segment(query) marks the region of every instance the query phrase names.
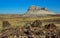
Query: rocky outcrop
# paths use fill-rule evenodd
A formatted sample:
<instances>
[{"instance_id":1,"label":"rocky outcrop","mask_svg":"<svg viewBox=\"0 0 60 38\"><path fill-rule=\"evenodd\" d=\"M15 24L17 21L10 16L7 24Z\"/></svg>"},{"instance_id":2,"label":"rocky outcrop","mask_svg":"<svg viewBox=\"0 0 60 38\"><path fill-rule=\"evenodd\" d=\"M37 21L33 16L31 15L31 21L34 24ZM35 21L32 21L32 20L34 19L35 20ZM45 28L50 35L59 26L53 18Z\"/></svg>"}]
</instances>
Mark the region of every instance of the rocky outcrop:
<instances>
[{"instance_id":1,"label":"rocky outcrop","mask_svg":"<svg viewBox=\"0 0 60 38\"><path fill-rule=\"evenodd\" d=\"M40 8L37 6L33 6L29 7L29 8L25 14L26 15L45 15L52 14L56 14L52 12L47 10L46 8Z\"/></svg>"}]
</instances>

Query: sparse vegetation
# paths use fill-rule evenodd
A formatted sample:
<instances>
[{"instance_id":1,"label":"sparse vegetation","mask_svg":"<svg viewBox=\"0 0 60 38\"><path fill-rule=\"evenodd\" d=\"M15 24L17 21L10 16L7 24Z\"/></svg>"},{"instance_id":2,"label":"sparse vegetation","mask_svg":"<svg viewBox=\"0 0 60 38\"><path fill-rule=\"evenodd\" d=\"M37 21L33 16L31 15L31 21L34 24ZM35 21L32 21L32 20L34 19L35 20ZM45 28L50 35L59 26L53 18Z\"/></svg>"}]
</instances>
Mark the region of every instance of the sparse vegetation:
<instances>
[{"instance_id":1,"label":"sparse vegetation","mask_svg":"<svg viewBox=\"0 0 60 38\"><path fill-rule=\"evenodd\" d=\"M11 15L8 15L8 16L5 15L5 16L0 16L1 18L0 18L0 35L2 33L2 36L4 36L5 37L5 35L7 35L8 34L9 37L14 38L13 36L17 36L17 38L20 36L25 36L26 38L28 38L28 34L25 33L30 33L31 30L31 35L30 36L33 36L33 37L36 36L36 38L37 38L37 34L39 38L40 36L43 36L43 38L44 38L46 34L45 33L47 31L51 29L48 29L46 30L46 28L44 27L44 25L52 24L53 23L53 25L56 25L56 28L59 30L60 30L59 26L60 27L60 20L59 19L60 19L60 17L59 16L41 16L40 17L38 16L38 17L19 17L18 19L17 17L10 17ZM4 29L2 25L3 25L3 21L8 21L9 24L9 26L5 27ZM35 25L33 26L33 25ZM40 26L42 26L40 27ZM27 32L27 31L29 31ZM6 17L5 17L6 16ZM56 29L55 30L56 30ZM58 32L57 32L58 33ZM41 33L42 33L42 34ZM40 35L41 34L41 35ZM1 37L1 36L0 37Z\"/></svg>"}]
</instances>

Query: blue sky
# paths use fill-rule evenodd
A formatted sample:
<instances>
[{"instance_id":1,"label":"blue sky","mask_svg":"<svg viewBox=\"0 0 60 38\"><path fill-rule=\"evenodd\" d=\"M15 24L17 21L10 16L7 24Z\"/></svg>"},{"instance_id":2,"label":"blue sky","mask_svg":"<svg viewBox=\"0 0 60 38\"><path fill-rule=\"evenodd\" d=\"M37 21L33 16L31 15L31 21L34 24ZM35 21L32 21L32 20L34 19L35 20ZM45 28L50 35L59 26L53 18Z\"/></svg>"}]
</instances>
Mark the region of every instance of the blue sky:
<instances>
[{"instance_id":1,"label":"blue sky","mask_svg":"<svg viewBox=\"0 0 60 38\"><path fill-rule=\"evenodd\" d=\"M33 5L41 7L45 7L49 10L53 12L58 13L60 14L60 0L0 0L0 14L21 14L25 13L30 6Z\"/></svg>"}]
</instances>

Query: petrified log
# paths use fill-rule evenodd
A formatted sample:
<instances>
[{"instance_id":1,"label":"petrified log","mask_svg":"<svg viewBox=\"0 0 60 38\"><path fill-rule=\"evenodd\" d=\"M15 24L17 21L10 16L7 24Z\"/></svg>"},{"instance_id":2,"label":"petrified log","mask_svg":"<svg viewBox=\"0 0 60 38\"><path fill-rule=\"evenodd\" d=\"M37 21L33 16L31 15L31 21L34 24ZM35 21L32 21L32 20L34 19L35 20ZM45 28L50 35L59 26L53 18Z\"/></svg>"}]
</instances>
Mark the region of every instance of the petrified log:
<instances>
[{"instance_id":1,"label":"petrified log","mask_svg":"<svg viewBox=\"0 0 60 38\"><path fill-rule=\"evenodd\" d=\"M11 24L7 21L3 21L2 26L5 27L9 27Z\"/></svg>"},{"instance_id":2,"label":"petrified log","mask_svg":"<svg viewBox=\"0 0 60 38\"><path fill-rule=\"evenodd\" d=\"M42 26L42 22L40 20L36 20L30 25L33 27L40 27L41 24Z\"/></svg>"}]
</instances>

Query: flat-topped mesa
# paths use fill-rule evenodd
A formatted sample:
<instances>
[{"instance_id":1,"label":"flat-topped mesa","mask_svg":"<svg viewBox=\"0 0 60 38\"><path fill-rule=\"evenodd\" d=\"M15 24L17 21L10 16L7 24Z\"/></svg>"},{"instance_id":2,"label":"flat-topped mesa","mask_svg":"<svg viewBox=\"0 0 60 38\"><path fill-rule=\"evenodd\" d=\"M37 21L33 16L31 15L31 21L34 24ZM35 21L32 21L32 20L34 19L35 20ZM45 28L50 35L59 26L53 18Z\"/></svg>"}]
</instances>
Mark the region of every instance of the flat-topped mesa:
<instances>
[{"instance_id":1,"label":"flat-topped mesa","mask_svg":"<svg viewBox=\"0 0 60 38\"><path fill-rule=\"evenodd\" d=\"M33 6L29 7L26 13L24 14L28 16L31 15L47 15L56 14L52 12L47 10L46 8L40 8L37 6Z\"/></svg>"}]
</instances>

